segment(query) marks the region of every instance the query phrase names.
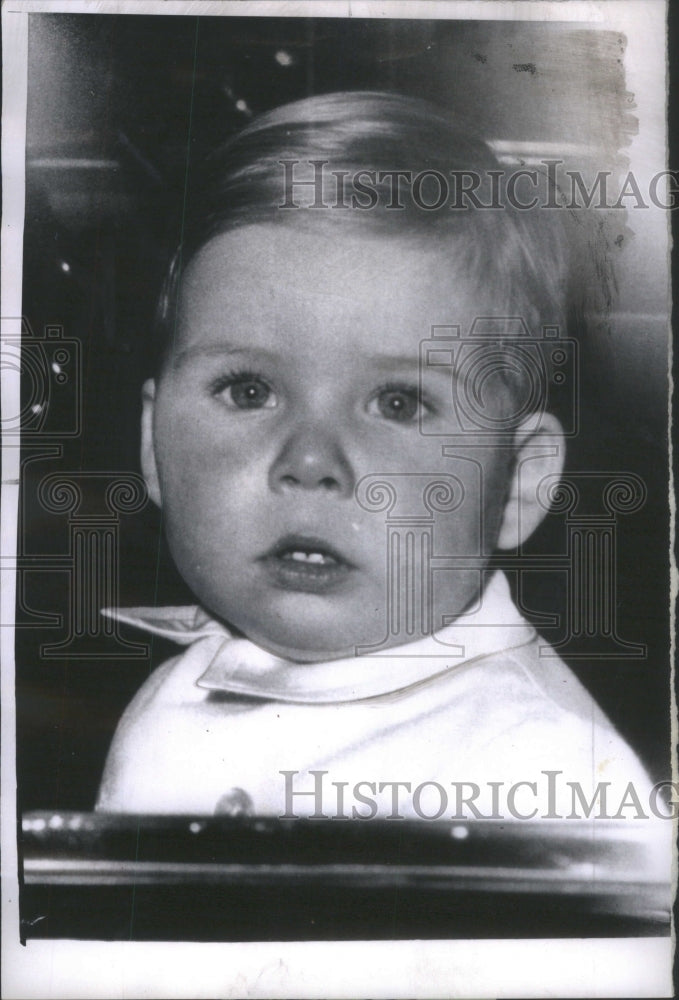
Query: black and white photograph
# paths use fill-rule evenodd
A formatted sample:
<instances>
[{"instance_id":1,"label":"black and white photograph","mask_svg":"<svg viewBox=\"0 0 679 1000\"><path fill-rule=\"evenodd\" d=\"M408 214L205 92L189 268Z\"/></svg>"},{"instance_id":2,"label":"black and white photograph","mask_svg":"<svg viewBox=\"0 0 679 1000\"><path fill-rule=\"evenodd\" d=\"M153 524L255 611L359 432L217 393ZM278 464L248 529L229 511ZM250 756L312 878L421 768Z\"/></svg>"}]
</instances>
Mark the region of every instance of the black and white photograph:
<instances>
[{"instance_id":1,"label":"black and white photograph","mask_svg":"<svg viewBox=\"0 0 679 1000\"><path fill-rule=\"evenodd\" d=\"M308 2L6 0L3 5L2 218L2 815L3 997L672 997L672 915L678 794L674 689L674 508L671 454L671 229L679 184L668 150L667 5L663 0Z\"/></svg>"}]
</instances>

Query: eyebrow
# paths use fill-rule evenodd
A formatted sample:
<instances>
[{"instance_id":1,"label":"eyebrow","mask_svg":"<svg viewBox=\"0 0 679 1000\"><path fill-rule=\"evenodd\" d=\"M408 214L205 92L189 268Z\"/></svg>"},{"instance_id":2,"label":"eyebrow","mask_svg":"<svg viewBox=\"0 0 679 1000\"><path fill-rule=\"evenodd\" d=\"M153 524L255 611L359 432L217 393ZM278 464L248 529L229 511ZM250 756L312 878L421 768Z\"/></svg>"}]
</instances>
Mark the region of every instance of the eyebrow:
<instances>
[{"instance_id":1,"label":"eyebrow","mask_svg":"<svg viewBox=\"0 0 679 1000\"><path fill-rule=\"evenodd\" d=\"M249 345L238 346L230 343L221 342L219 343L188 346L177 352L173 357L172 368L178 369L194 358L226 357L253 352L259 356L274 363L280 361L280 355L264 348L254 348ZM395 355L384 352L375 353L370 355L370 360L378 363L381 367L394 369L405 368L411 368L419 370L420 366L419 352L405 355ZM434 368L434 374L440 373Z\"/></svg>"},{"instance_id":2,"label":"eyebrow","mask_svg":"<svg viewBox=\"0 0 679 1000\"><path fill-rule=\"evenodd\" d=\"M229 356L247 351L248 347L244 346L240 347L226 342L220 342L220 343L196 345L186 347L178 351L173 355L172 368L178 368L195 357ZM268 351L261 352L270 356Z\"/></svg>"}]
</instances>

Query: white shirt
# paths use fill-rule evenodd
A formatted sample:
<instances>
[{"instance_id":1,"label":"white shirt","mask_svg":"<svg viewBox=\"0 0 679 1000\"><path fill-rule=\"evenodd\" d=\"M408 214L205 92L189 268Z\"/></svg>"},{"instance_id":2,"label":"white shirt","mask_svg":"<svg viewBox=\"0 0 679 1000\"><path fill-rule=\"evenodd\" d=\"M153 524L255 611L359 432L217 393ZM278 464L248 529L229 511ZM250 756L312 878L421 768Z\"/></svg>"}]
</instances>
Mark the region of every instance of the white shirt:
<instances>
[{"instance_id":1,"label":"white shirt","mask_svg":"<svg viewBox=\"0 0 679 1000\"><path fill-rule=\"evenodd\" d=\"M289 663L230 633L199 608L138 609L116 616L189 646L184 653L162 665L144 684L124 714L112 743L96 808L116 812L208 814L244 810L260 815L434 818L559 818L573 813L586 817L586 802L601 810L603 788L605 816L615 814L631 782L645 813L649 812L650 783L640 762L571 671L515 610L504 575L495 573L485 590L481 607L432 636L380 654L313 664ZM619 819L633 818L629 795Z\"/></svg>"}]
</instances>

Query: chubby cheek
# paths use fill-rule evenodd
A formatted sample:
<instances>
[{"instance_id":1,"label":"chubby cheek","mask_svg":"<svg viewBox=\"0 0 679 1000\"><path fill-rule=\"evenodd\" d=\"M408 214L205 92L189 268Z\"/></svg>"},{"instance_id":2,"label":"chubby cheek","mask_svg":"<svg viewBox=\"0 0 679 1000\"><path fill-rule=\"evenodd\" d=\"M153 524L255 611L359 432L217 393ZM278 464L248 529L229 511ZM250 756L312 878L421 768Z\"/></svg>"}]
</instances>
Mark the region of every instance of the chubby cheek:
<instances>
[{"instance_id":1,"label":"chubby cheek","mask_svg":"<svg viewBox=\"0 0 679 1000\"><path fill-rule=\"evenodd\" d=\"M243 531L262 497L262 482L266 483L267 455L259 453L252 440L247 446L232 436L220 433L214 421L179 412L166 419L161 407L157 416L155 443L156 459L165 527L172 549L186 550L193 546L205 547L217 546Z\"/></svg>"},{"instance_id":2,"label":"chubby cheek","mask_svg":"<svg viewBox=\"0 0 679 1000\"><path fill-rule=\"evenodd\" d=\"M172 398L172 386L157 399L153 438L164 507L172 494L186 494L187 498L208 495L211 491L238 479L246 481L251 479L256 467L266 460L264 434L261 441L250 432L224 425L208 407L198 408L183 394L178 398Z\"/></svg>"}]
</instances>

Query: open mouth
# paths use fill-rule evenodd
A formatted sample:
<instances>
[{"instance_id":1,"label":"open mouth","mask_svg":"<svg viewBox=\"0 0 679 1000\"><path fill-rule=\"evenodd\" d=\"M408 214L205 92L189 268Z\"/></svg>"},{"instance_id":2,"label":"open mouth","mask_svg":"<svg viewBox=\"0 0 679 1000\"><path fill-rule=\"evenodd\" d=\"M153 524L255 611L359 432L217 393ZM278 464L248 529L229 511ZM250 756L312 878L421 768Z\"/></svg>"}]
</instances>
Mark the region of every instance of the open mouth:
<instances>
[{"instance_id":1,"label":"open mouth","mask_svg":"<svg viewBox=\"0 0 679 1000\"><path fill-rule=\"evenodd\" d=\"M321 592L337 585L347 577L355 568L343 555L324 541L317 538L294 535L290 535L282 538L260 558L274 582L283 588L308 592Z\"/></svg>"}]
</instances>

